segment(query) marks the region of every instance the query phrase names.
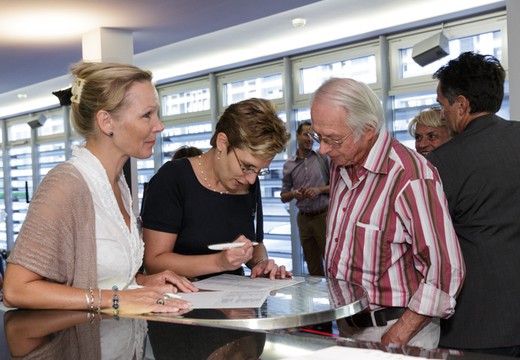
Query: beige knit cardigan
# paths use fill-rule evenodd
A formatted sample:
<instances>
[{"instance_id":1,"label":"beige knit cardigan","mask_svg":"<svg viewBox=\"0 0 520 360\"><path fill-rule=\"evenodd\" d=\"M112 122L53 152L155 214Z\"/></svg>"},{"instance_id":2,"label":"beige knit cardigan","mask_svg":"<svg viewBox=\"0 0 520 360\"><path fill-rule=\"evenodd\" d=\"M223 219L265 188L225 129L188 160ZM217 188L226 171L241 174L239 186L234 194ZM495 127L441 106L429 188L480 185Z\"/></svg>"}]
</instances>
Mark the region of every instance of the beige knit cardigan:
<instances>
[{"instance_id":1,"label":"beige knit cardigan","mask_svg":"<svg viewBox=\"0 0 520 360\"><path fill-rule=\"evenodd\" d=\"M27 215L7 262L20 265L40 275L50 281L80 288L97 287L96 243L95 234L95 217L93 200L87 184L79 171L72 165L68 163L63 163L50 170L39 186L30 204Z\"/></svg>"}]
</instances>

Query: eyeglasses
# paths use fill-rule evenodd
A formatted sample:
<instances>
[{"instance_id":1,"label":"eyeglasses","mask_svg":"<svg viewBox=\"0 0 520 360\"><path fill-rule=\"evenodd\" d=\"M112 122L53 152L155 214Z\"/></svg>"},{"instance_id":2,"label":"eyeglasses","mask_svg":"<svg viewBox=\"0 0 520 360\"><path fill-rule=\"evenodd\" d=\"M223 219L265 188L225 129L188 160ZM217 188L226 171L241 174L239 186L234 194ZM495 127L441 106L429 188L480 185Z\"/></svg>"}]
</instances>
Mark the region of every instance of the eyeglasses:
<instances>
[{"instance_id":1,"label":"eyeglasses","mask_svg":"<svg viewBox=\"0 0 520 360\"><path fill-rule=\"evenodd\" d=\"M234 148L232 148L233 152L240 167L242 171L245 175L256 174L257 176L261 176L270 174L270 169L268 168L257 170L253 167L243 165L238 156Z\"/></svg>"},{"instance_id":2,"label":"eyeglasses","mask_svg":"<svg viewBox=\"0 0 520 360\"><path fill-rule=\"evenodd\" d=\"M332 147L339 148L353 133L351 132L342 138L338 140L336 140L329 138L323 138L320 134L316 133L312 127L311 127L309 132L305 134L310 137L313 140L319 143L324 143Z\"/></svg>"}]
</instances>

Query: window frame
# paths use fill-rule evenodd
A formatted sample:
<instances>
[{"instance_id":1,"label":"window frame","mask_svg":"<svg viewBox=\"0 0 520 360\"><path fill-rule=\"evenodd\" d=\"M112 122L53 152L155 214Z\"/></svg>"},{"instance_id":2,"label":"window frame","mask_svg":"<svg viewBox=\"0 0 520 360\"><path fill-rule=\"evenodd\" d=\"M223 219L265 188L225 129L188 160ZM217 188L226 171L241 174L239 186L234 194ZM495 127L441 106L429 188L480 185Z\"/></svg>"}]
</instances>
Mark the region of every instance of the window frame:
<instances>
[{"instance_id":1,"label":"window frame","mask_svg":"<svg viewBox=\"0 0 520 360\"><path fill-rule=\"evenodd\" d=\"M502 39L502 56L501 63L507 74L508 66L507 41L507 25L505 12L499 12L492 15L486 15L444 24L444 27L439 26L423 28L418 31L397 34L388 37L390 60L389 66L390 70L390 85L389 96L411 92L418 92L429 91L436 88L436 80L432 79L433 74L404 78L400 76L401 67L400 54L400 49L410 48L419 42L441 31L450 40L472 36L495 31L500 31ZM449 59L449 55L445 57L446 61Z\"/></svg>"},{"instance_id":2,"label":"window frame","mask_svg":"<svg viewBox=\"0 0 520 360\"><path fill-rule=\"evenodd\" d=\"M309 107L309 102L312 94L300 93L301 84L300 73L301 69L359 58L371 56L375 56L376 64L376 82L367 85L378 94L382 89L382 79L380 42L373 40L326 50L314 53L296 56L291 58L293 78L292 91L294 100L293 103L293 109Z\"/></svg>"}]
</instances>

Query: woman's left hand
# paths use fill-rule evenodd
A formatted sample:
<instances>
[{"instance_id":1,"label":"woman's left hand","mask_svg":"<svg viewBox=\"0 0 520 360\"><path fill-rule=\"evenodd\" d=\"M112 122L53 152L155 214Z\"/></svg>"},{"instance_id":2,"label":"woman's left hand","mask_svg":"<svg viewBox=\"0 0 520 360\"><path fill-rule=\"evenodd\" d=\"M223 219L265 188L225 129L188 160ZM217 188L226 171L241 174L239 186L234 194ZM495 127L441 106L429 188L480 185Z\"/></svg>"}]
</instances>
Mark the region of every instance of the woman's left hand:
<instances>
[{"instance_id":1,"label":"woman's left hand","mask_svg":"<svg viewBox=\"0 0 520 360\"><path fill-rule=\"evenodd\" d=\"M136 279L139 285L146 286L158 285L169 284L173 284L176 288L185 293L189 293L198 291L199 289L192 284L186 277L178 275L172 271L168 270L156 274L150 275L138 275Z\"/></svg>"},{"instance_id":2,"label":"woman's left hand","mask_svg":"<svg viewBox=\"0 0 520 360\"><path fill-rule=\"evenodd\" d=\"M292 273L286 270L285 265L278 266L272 259L268 259L270 260L261 261L254 266L251 270L251 278L262 277L268 277L271 279L283 279L292 277Z\"/></svg>"}]
</instances>

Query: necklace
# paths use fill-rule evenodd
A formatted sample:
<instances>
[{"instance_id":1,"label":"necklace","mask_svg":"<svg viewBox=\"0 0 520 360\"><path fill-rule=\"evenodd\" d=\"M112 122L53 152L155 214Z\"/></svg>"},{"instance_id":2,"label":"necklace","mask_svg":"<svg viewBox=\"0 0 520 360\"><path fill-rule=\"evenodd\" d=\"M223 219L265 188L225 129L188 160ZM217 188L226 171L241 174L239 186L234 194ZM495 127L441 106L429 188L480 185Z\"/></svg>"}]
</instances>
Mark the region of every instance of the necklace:
<instances>
[{"instance_id":1,"label":"necklace","mask_svg":"<svg viewBox=\"0 0 520 360\"><path fill-rule=\"evenodd\" d=\"M221 194L227 194L230 192L228 191L224 191L226 192L216 190L211 184L208 180L208 179L203 169L201 159L202 161L202 157L200 154L198 157L198 165L200 173L205 182L207 187L211 190L215 192L217 192Z\"/></svg>"}]
</instances>

